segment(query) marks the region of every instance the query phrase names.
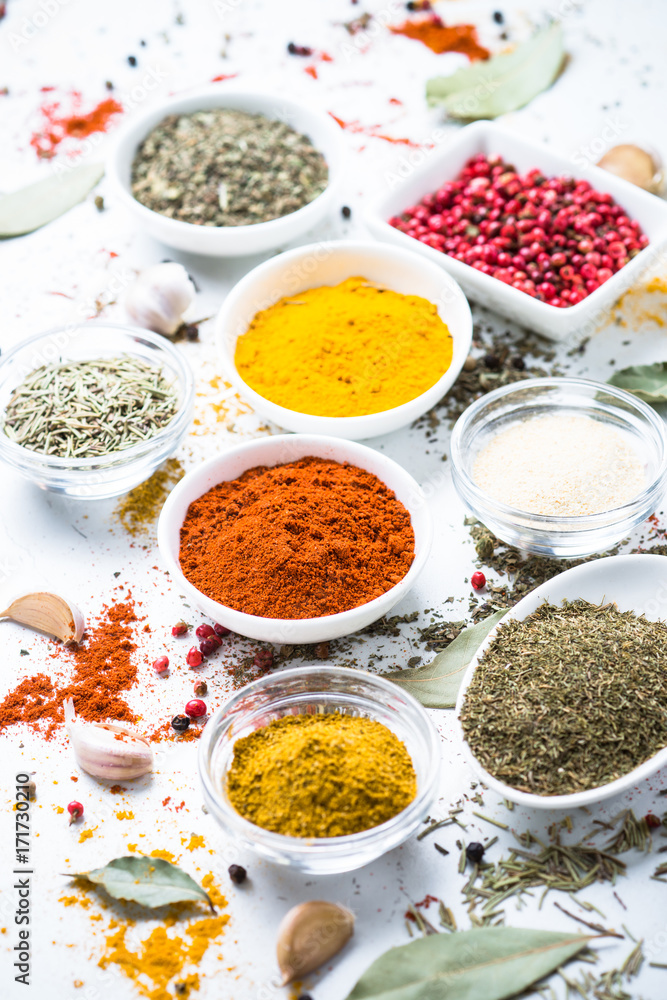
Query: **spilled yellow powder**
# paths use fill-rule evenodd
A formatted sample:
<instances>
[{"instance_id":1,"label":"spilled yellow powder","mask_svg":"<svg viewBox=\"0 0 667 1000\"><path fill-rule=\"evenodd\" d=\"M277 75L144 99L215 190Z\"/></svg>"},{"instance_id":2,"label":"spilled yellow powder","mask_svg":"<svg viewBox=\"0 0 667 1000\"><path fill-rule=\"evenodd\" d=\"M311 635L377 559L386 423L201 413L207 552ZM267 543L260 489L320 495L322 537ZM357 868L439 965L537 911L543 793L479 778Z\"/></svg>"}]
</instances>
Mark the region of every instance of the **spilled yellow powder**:
<instances>
[{"instance_id":1,"label":"spilled yellow powder","mask_svg":"<svg viewBox=\"0 0 667 1000\"><path fill-rule=\"evenodd\" d=\"M97 828L97 826L92 828L87 828L82 831L79 837L79 843L83 843L93 837L93 833Z\"/></svg>"},{"instance_id":2,"label":"spilled yellow powder","mask_svg":"<svg viewBox=\"0 0 667 1000\"><path fill-rule=\"evenodd\" d=\"M202 886L207 892L212 902L215 907L224 908L227 904L227 900L214 883L214 875L209 872L202 880Z\"/></svg>"},{"instance_id":3,"label":"spilled yellow powder","mask_svg":"<svg viewBox=\"0 0 667 1000\"><path fill-rule=\"evenodd\" d=\"M134 819L134 813L131 811L117 811L116 814L116 818L120 820L129 820Z\"/></svg>"},{"instance_id":4,"label":"spilled yellow powder","mask_svg":"<svg viewBox=\"0 0 667 1000\"><path fill-rule=\"evenodd\" d=\"M142 531L146 531L157 518L168 495L173 487L186 473L182 465L176 458L169 458L150 478L121 498L114 512L129 535L134 536Z\"/></svg>"},{"instance_id":5,"label":"spilled yellow powder","mask_svg":"<svg viewBox=\"0 0 667 1000\"><path fill-rule=\"evenodd\" d=\"M171 852L164 850L155 849L148 855L152 858L159 858L167 861L172 863L176 863L176 856Z\"/></svg>"},{"instance_id":6,"label":"spilled yellow powder","mask_svg":"<svg viewBox=\"0 0 667 1000\"><path fill-rule=\"evenodd\" d=\"M64 807L60 806L55 807L56 814L60 814L64 813Z\"/></svg>"},{"instance_id":7,"label":"spilled yellow powder","mask_svg":"<svg viewBox=\"0 0 667 1000\"><path fill-rule=\"evenodd\" d=\"M187 846L187 850L192 851L198 848L205 846L205 842L203 836L196 834L192 834L190 838L189 842L187 842L187 838L182 838L181 841L182 844Z\"/></svg>"},{"instance_id":8,"label":"spilled yellow powder","mask_svg":"<svg viewBox=\"0 0 667 1000\"><path fill-rule=\"evenodd\" d=\"M127 846L128 851L133 852L137 851L137 844L132 844L128 843Z\"/></svg>"},{"instance_id":9,"label":"spilled yellow powder","mask_svg":"<svg viewBox=\"0 0 667 1000\"><path fill-rule=\"evenodd\" d=\"M86 909L90 908L91 900L85 896L67 895L66 896L60 897L58 901L62 903L66 906L79 905Z\"/></svg>"}]
</instances>

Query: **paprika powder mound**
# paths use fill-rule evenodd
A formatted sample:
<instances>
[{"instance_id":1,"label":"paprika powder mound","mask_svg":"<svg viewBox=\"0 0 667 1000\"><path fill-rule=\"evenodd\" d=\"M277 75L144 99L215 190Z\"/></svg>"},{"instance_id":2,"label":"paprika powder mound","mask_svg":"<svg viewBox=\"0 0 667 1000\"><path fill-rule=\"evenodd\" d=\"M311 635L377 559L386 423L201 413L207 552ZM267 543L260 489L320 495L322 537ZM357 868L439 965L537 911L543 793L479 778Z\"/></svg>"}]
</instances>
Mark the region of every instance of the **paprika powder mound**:
<instances>
[{"instance_id":1,"label":"paprika powder mound","mask_svg":"<svg viewBox=\"0 0 667 1000\"><path fill-rule=\"evenodd\" d=\"M190 504L180 533L180 564L185 577L202 593L226 606L245 613L267 618L300 619L331 615L358 607L385 593L405 576L414 558L415 537L408 511L375 475L352 465L311 456L273 467L260 466L247 470L237 479L220 483Z\"/></svg>"},{"instance_id":2,"label":"paprika powder mound","mask_svg":"<svg viewBox=\"0 0 667 1000\"><path fill-rule=\"evenodd\" d=\"M137 676L137 667L132 661L132 654L136 649L131 626L137 619L132 598L105 608L97 626L83 643L74 647L63 647L63 651L74 660L75 672L70 683L60 687L43 672L24 680L0 703L0 731L14 723L25 722L38 729L41 722L46 722L45 736L50 737L59 723L64 721L63 702L72 696L77 715L88 721L102 721L109 720L134 722L138 719L119 694L132 686Z\"/></svg>"},{"instance_id":3,"label":"paprika powder mound","mask_svg":"<svg viewBox=\"0 0 667 1000\"><path fill-rule=\"evenodd\" d=\"M281 834L300 837L328 837L354 834L381 824L401 812L414 798L418 787L411 758L405 746L391 730L376 720L334 712L329 714L285 716L236 741L226 787L232 804L243 817L263 828Z\"/></svg>"}]
</instances>

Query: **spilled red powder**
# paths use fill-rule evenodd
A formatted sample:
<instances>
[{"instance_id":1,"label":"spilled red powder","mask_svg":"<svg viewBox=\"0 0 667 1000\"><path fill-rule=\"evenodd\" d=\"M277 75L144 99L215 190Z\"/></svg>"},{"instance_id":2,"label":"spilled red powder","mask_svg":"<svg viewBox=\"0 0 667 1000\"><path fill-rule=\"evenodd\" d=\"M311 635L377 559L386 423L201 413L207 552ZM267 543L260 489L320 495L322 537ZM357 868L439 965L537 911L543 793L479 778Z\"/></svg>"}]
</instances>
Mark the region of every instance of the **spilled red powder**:
<instances>
[{"instance_id":1,"label":"spilled red powder","mask_svg":"<svg viewBox=\"0 0 667 1000\"><path fill-rule=\"evenodd\" d=\"M84 642L76 647L58 647L53 657L65 656L74 661L75 672L71 683L61 687L43 672L25 679L0 703L0 732L15 723L26 722L49 739L58 725L64 720L63 702L71 697L77 714L87 721L117 720L128 722L136 721L135 715L120 695L132 686L137 676L137 669L132 660L132 655L136 649L131 624L137 621L133 600L129 598L126 602L106 607L95 628L91 630ZM39 723L46 723L46 728L40 727Z\"/></svg>"},{"instance_id":2,"label":"spilled red powder","mask_svg":"<svg viewBox=\"0 0 667 1000\"><path fill-rule=\"evenodd\" d=\"M159 743L167 740L180 742L191 742L199 739L203 730L203 725L195 726L191 724L189 728L183 733L176 733L172 727L170 721L164 723L149 733L145 734L145 738L152 742ZM169 801L169 797L162 802L164 806Z\"/></svg>"},{"instance_id":3,"label":"spilled red powder","mask_svg":"<svg viewBox=\"0 0 667 1000\"><path fill-rule=\"evenodd\" d=\"M392 33L399 34L421 42L434 52L438 54L451 51L457 52L467 55L471 61L489 59L490 52L479 44L476 26L468 24L461 24L447 27L437 15L428 17L416 20L406 20L403 24L389 27Z\"/></svg>"},{"instance_id":4,"label":"spilled red powder","mask_svg":"<svg viewBox=\"0 0 667 1000\"><path fill-rule=\"evenodd\" d=\"M220 74L212 78L211 82L219 82L234 78L238 76L238 73L234 73L230 74Z\"/></svg>"},{"instance_id":5,"label":"spilled red powder","mask_svg":"<svg viewBox=\"0 0 667 1000\"><path fill-rule=\"evenodd\" d=\"M305 67L304 72L310 75L314 79L318 79L317 68L313 65Z\"/></svg>"},{"instance_id":6,"label":"spilled red powder","mask_svg":"<svg viewBox=\"0 0 667 1000\"><path fill-rule=\"evenodd\" d=\"M83 98L79 92L75 91L71 94L73 112L68 116L63 116L60 111L61 105L60 101L45 102L40 108L44 123L41 129L33 133L29 142L40 158L51 159L55 154L58 146L67 137L82 139L94 133L105 132L112 118L123 111L122 105L113 98L108 98L99 103L94 109L86 114L79 113Z\"/></svg>"},{"instance_id":7,"label":"spilled red powder","mask_svg":"<svg viewBox=\"0 0 667 1000\"><path fill-rule=\"evenodd\" d=\"M379 131L380 126L366 126L356 120L348 123L331 112L327 112L336 121L341 128L355 133L359 133L378 138L391 143L404 145L414 148L432 148L433 144L425 143L418 143L406 138L400 138L389 136Z\"/></svg>"}]
</instances>

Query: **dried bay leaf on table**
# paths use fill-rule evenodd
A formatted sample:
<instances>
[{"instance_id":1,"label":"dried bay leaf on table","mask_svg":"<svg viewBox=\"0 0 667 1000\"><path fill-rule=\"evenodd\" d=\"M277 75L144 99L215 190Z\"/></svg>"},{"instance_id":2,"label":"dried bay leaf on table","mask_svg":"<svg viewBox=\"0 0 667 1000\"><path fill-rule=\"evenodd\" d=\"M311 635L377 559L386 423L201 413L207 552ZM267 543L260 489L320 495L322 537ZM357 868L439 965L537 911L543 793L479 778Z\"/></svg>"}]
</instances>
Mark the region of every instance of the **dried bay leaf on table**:
<instances>
[{"instance_id":1,"label":"dried bay leaf on table","mask_svg":"<svg viewBox=\"0 0 667 1000\"><path fill-rule=\"evenodd\" d=\"M493 613L482 621L463 630L445 649L438 653L431 662L421 667L407 670L395 671L381 675L409 692L426 707L435 708L454 708L463 674L483 641L491 630L506 614L508 610L501 610Z\"/></svg>"},{"instance_id":2,"label":"dried bay leaf on table","mask_svg":"<svg viewBox=\"0 0 667 1000\"><path fill-rule=\"evenodd\" d=\"M608 384L624 389L646 402L652 404L667 403L667 362L660 362L650 365L629 367L617 372L608 379Z\"/></svg>"},{"instance_id":3,"label":"dried bay leaf on table","mask_svg":"<svg viewBox=\"0 0 667 1000\"><path fill-rule=\"evenodd\" d=\"M133 901L149 907L157 907L177 902L190 902L205 901L214 910L210 897L201 886L179 867L163 859L143 856L125 856L113 860L103 867L86 872L68 875L72 878L84 879L100 885L114 898Z\"/></svg>"},{"instance_id":4,"label":"dried bay leaf on table","mask_svg":"<svg viewBox=\"0 0 667 1000\"><path fill-rule=\"evenodd\" d=\"M0 238L14 237L31 232L54 220L82 201L101 179L104 174L104 165L97 163L78 166L53 175L19 190L0 197Z\"/></svg>"},{"instance_id":5,"label":"dried bay leaf on table","mask_svg":"<svg viewBox=\"0 0 667 1000\"><path fill-rule=\"evenodd\" d=\"M561 70L565 56L560 22L553 22L508 53L501 53L484 62L477 62L446 77L434 77L427 82L426 93L428 106L443 106L451 117L468 120L493 118L524 106L553 83Z\"/></svg>"},{"instance_id":6,"label":"dried bay leaf on table","mask_svg":"<svg viewBox=\"0 0 667 1000\"><path fill-rule=\"evenodd\" d=\"M467 931L431 935L391 949L374 962L362 976L346 1000L432 1000L436 997L445 997L449 1000L501 1000L515 996L554 971L586 947L591 938L583 934L554 932L526 928L484 927Z\"/></svg>"}]
</instances>

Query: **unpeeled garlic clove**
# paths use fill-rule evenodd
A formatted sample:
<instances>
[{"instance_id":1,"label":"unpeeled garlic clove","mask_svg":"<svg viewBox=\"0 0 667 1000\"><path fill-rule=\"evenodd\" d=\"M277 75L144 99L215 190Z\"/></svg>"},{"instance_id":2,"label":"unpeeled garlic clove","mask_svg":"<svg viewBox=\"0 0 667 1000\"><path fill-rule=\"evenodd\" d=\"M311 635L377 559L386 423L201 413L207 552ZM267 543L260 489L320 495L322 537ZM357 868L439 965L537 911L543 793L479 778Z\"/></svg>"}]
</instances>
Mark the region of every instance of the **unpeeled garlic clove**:
<instances>
[{"instance_id":1,"label":"unpeeled garlic clove","mask_svg":"<svg viewBox=\"0 0 667 1000\"><path fill-rule=\"evenodd\" d=\"M124 303L125 309L130 318L142 327L167 336L172 336L183 323L183 315L194 299L196 292L195 286L182 265L175 262L167 262L150 267L143 271L127 290Z\"/></svg>"},{"instance_id":2,"label":"unpeeled garlic clove","mask_svg":"<svg viewBox=\"0 0 667 1000\"><path fill-rule=\"evenodd\" d=\"M80 642L84 634L85 624L82 614L74 604L55 594L48 592L32 592L15 599L6 610L0 613L0 618L8 618L16 622L57 637L64 642Z\"/></svg>"},{"instance_id":3,"label":"unpeeled garlic clove","mask_svg":"<svg viewBox=\"0 0 667 1000\"><path fill-rule=\"evenodd\" d=\"M281 986L312 972L339 952L352 935L354 926L354 915L347 909L339 905L323 901L310 901L293 907L283 919L278 930L277 954L278 964L283 977Z\"/></svg>"},{"instance_id":4,"label":"unpeeled garlic clove","mask_svg":"<svg viewBox=\"0 0 667 1000\"><path fill-rule=\"evenodd\" d=\"M135 730L119 724L111 723L91 723L76 717L73 701L70 697L64 706L66 724L77 762L82 769L92 776L118 781L138 777L151 771L154 763L153 751L148 741Z\"/></svg>"},{"instance_id":5,"label":"unpeeled garlic clove","mask_svg":"<svg viewBox=\"0 0 667 1000\"><path fill-rule=\"evenodd\" d=\"M658 194L662 187L664 178L662 169L662 165L658 156L647 148L632 144L620 144L608 150L598 162L597 166L638 186L654 194Z\"/></svg>"}]
</instances>

